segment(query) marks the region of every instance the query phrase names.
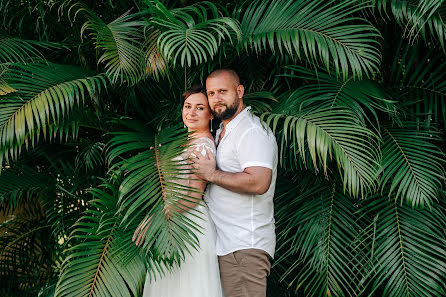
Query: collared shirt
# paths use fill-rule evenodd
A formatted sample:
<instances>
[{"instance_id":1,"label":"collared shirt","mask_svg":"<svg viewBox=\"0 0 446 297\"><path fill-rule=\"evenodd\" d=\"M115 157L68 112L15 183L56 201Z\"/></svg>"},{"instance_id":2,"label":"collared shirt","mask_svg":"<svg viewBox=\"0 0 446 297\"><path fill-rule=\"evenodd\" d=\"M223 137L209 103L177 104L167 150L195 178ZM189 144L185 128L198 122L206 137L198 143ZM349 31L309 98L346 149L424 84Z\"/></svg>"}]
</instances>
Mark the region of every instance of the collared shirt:
<instances>
[{"instance_id":1,"label":"collared shirt","mask_svg":"<svg viewBox=\"0 0 446 297\"><path fill-rule=\"evenodd\" d=\"M225 255L238 250L253 248L264 250L273 258L276 243L275 232L273 198L277 173L278 149L274 135L270 129L265 130L258 117L249 112L250 107L247 107L226 125L226 132L217 147L216 161L218 170L232 173L243 172L245 168L255 166L265 167L272 170L272 178L270 186L266 193L259 195L239 193L233 192L215 184L209 184L205 194L205 200L208 205L210 215L216 227L217 234L216 243L216 249L217 255ZM218 140L223 126L217 132L216 139Z\"/></svg>"}]
</instances>

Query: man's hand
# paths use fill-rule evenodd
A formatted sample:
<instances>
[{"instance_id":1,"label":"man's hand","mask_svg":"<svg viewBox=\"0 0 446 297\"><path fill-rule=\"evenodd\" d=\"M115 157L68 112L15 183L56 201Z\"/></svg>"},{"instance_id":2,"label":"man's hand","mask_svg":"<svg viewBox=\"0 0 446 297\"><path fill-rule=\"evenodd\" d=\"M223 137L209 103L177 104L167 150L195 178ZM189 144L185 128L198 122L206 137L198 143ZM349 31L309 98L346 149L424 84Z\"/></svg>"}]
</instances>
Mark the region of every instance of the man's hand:
<instances>
[{"instance_id":1,"label":"man's hand","mask_svg":"<svg viewBox=\"0 0 446 297\"><path fill-rule=\"evenodd\" d=\"M212 182L212 178L215 174L216 170L216 161L214 155L209 153L210 152L206 150L206 154L204 157L200 152L196 151L195 153L191 154L191 156L193 163L191 164L194 169L195 169L194 173L200 178L201 178L206 181Z\"/></svg>"}]
</instances>

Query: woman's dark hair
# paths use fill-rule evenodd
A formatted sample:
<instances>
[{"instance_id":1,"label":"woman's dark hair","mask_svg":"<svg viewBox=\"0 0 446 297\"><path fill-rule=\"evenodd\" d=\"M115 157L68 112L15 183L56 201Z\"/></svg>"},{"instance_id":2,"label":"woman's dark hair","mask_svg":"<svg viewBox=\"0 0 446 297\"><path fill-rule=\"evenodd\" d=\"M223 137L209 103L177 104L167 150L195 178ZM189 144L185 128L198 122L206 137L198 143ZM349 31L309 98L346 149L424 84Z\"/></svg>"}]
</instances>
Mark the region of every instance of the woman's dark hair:
<instances>
[{"instance_id":1,"label":"woman's dark hair","mask_svg":"<svg viewBox=\"0 0 446 297\"><path fill-rule=\"evenodd\" d=\"M200 85L196 84L194 85L183 93L182 96L184 102L190 95L200 93L204 94L207 98L207 95L204 87Z\"/></svg>"}]
</instances>

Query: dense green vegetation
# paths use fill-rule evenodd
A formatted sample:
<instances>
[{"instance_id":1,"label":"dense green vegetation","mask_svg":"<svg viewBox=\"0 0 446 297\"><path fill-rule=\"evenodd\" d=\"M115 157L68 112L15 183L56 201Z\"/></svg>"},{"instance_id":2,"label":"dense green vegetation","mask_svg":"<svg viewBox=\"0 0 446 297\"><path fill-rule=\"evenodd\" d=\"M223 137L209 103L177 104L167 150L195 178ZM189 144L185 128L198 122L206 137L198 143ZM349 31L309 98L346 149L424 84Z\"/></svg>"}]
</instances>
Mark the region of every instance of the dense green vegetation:
<instances>
[{"instance_id":1,"label":"dense green vegetation","mask_svg":"<svg viewBox=\"0 0 446 297\"><path fill-rule=\"evenodd\" d=\"M141 296L146 272L164 271L181 263L182 255L197 244L193 233L200 230L178 213L166 219L162 211L179 187L168 177L179 173L173 158L188 140L181 124L181 93L193 83L202 82L209 72L222 66L237 69L246 88L245 100L274 131L280 150L280 166L276 192L277 254L269 281L268 296L446 296L446 217L444 193L444 134L446 122L446 0L331 0L261 0L240 2L222 1L211 2L144 0L124 1L0 0L0 288L0 296ZM153 214L153 223L141 248L132 243L132 236L142 219Z\"/></svg>"}]
</instances>

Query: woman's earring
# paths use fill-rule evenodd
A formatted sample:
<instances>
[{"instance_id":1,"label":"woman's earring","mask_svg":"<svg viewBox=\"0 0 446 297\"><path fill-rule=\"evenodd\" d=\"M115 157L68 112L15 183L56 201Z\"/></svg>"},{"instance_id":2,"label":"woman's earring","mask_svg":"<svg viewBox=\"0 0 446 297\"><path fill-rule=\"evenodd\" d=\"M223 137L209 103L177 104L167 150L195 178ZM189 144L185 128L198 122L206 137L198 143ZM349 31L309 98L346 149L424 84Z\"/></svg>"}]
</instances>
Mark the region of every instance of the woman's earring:
<instances>
[{"instance_id":1,"label":"woman's earring","mask_svg":"<svg viewBox=\"0 0 446 297\"><path fill-rule=\"evenodd\" d=\"M212 118L210 121L210 132L214 132L213 131Z\"/></svg>"},{"instance_id":2,"label":"woman's earring","mask_svg":"<svg viewBox=\"0 0 446 297\"><path fill-rule=\"evenodd\" d=\"M183 128L186 128L185 124L183 124Z\"/></svg>"}]
</instances>

